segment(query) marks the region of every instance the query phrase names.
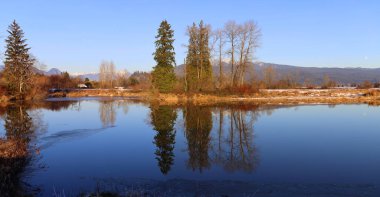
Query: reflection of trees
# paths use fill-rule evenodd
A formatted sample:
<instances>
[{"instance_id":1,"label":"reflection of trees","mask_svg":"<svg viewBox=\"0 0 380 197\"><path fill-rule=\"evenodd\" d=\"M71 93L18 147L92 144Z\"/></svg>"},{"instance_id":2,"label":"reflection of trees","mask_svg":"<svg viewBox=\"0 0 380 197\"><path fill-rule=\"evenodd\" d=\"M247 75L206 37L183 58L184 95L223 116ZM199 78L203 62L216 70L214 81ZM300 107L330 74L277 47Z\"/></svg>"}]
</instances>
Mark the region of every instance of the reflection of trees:
<instances>
[{"instance_id":1,"label":"reflection of trees","mask_svg":"<svg viewBox=\"0 0 380 197\"><path fill-rule=\"evenodd\" d=\"M210 167L208 150L210 145L210 134L212 127L212 116L211 109L206 107L200 106L189 105L184 108L185 129L185 133L188 143L188 149L189 155L188 166L194 170L198 168L201 172L203 168L207 168Z\"/></svg>"},{"instance_id":2,"label":"reflection of trees","mask_svg":"<svg viewBox=\"0 0 380 197\"><path fill-rule=\"evenodd\" d=\"M158 164L162 173L167 174L170 170L171 166L173 165L174 159L174 153L173 153L175 141L175 136L176 132L174 126L177 116L176 110L169 106L157 106L151 105L151 124L153 125L153 129L157 131L157 133L154 138L154 143L157 147L155 153Z\"/></svg>"},{"instance_id":3,"label":"reflection of trees","mask_svg":"<svg viewBox=\"0 0 380 197\"><path fill-rule=\"evenodd\" d=\"M5 125L4 125L6 132L6 137L9 139L19 139L28 140L28 136L32 133L31 129L33 125L32 119L31 118L28 114L23 108L22 106L11 106L7 108L7 114L5 120Z\"/></svg>"},{"instance_id":4,"label":"reflection of trees","mask_svg":"<svg viewBox=\"0 0 380 197\"><path fill-rule=\"evenodd\" d=\"M258 114L255 108L247 109L241 109L234 107L227 110L219 108L219 128L213 141L212 151L213 155L213 161L215 164L222 165L225 170L233 172L239 170L250 172L254 170L257 164L257 158L256 149L254 145L254 130L253 126ZM227 119L225 119L225 114L228 114Z\"/></svg>"},{"instance_id":5,"label":"reflection of trees","mask_svg":"<svg viewBox=\"0 0 380 197\"><path fill-rule=\"evenodd\" d=\"M116 109L115 102L111 100L109 101L103 101L99 102L99 108L100 118L104 127L111 126L113 126L116 120Z\"/></svg>"},{"instance_id":6,"label":"reflection of trees","mask_svg":"<svg viewBox=\"0 0 380 197\"><path fill-rule=\"evenodd\" d=\"M129 105L130 103L126 101L121 101L119 102L118 103L118 108L120 108L121 107L124 114L127 114L129 110Z\"/></svg>"},{"instance_id":7,"label":"reflection of trees","mask_svg":"<svg viewBox=\"0 0 380 197\"><path fill-rule=\"evenodd\" d=\"M219 156L224 159L223 164L225 169L229 171L241 170L246 171L251 171L255 169L256 161L255 148L253 144L253 135L254 131L253 126L255 118L254 113L248 113L242 110L237 110L231 109L229 116L229 130L225 137L226 142L224 156Z\"/></svg>"},{"instance_id":8,"label":"reflection of trees","mask_svg":"<svg viewBox=\"0 0 380 197\"><path fill-rule=\"evenodd\" d=\"M0 192L1 196L23 196L23 189L20 179L30 161L31 157L28 152L30 137L33 133L36 127L33 123L32 119L25 110L22 106L9 106L6 111L7 111L4 122L4 127L6 131L6 135L4 139L0 139Z\"/></svg>"},{"instance_id":9,"label":"reflection of trees","mask_svg":"<svg viewBox=\"0 0 380 197\"><path fill-rule=\"evenodd\" d=\"M206 168L213 164L222 166L227 171L233 172L242 170L248 172L255 170L258 160L257 152L254 142L254 124L259 114L264 113L271 114L271 108L262 108L258 106L232 106L227 109L222 107L214 108L203 106L188 105L184 109L185 133L188 143L189 160L188 164L193 170ZM212 113L215 115L215 130L211 133L213 124Z\"/></svg>"},{"instance_id":10,"label":"reflection of trees","mask_svg":"<svg viewBox=\"0 0 380 197\"><path fill-rule=\"evenodd\" d=\"M78 101L49 101L47 102L43 102L42 104L43 106L41 107L48 109L52 111L60 111L64 109L66 110L67 109L71 107L78 110L80 109L80 102Z\"/></svg>"}]
</instances>

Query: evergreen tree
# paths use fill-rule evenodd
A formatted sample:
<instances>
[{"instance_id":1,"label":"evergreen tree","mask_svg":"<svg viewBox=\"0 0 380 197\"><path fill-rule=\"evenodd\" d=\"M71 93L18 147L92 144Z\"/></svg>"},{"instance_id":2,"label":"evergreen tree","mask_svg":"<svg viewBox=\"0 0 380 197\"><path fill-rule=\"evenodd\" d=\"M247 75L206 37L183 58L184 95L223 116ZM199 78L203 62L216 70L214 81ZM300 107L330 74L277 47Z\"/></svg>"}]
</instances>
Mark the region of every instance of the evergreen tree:
<instances>
[{"instance_id":1,"label":"evergreen tree","mask_svg":"<svg viewBox=\"0 0 380 197\"><path fill-rule=\"evenodd\" d=\"M4 63L5 65L5 74L8 84L8 91L11 95L21 99L24 98L31 85L31 80L33 72L33 68L34 60L29 53L30 49L26 43L26 39L24 39L24 35L23 31L19 25L14 20L8 30L9 35L5 41L7 45L6 44L5 59Z\"/></svg>"},{"instance_id":2,"label":"evergreen tree","mask_svg":"<svg viewBox=\"0 0 380 197\"><path fill-rule=\"evenodd\" d=\"M199 89L198 79L199 79L200 74L200 70L198 66L198 62L197 57L198 59L197 38L197 31L198 31L197 27L194 22L191 27L188 27L188 31L189 41L187 54L186 61L186 73L185 73L187 81L187 85L186 89L189 91L194 91Z\"/></svg>"},{"instance_id":3,"label":"evergreen tree","mask_svg":"<svg viewBox=\"0 0 380 197\"><path fill-rule=\"evenodd\" d=\"M197 28L194 22L193 25L188 28L189 41L188 50L186 61L186 68L187 90L192 91L201 91L205 89L209 89L212 84L212 66L210 60L209 35L209 28L203 24L202 20Z\"/></svg>"},{"instance_id":4,"label":"evergreen tree","mask_svg":"<svg viewBox=\"0 0 380 197\"><path fill-rule=\"evenodd\" d=\"M175 54L173 45L174 39L174 32L171 28L170 24L166 20L162 21L158 30L158 34L156 37L155 46L156 44L156 50L154 54L154 60L156 61L156 65L153 69L152 76L152 80L153 86L161 92L169 92L173 89L176 79L174 71L175 61Z\"/></svg>"},{"instance_id":5,"label":"evergreen tree","mask_svg":"<svg viewBox=\"0 0 380 197\"><path fill-rule=\"evenodd\" d=\"M201 86L205 89L209 89L212 84L212 65L210 60L211 58L210 54L209 41L209 28L203 24L202 20L199 25L199 49L201 69Z\"/></svg>"}]
</instances>

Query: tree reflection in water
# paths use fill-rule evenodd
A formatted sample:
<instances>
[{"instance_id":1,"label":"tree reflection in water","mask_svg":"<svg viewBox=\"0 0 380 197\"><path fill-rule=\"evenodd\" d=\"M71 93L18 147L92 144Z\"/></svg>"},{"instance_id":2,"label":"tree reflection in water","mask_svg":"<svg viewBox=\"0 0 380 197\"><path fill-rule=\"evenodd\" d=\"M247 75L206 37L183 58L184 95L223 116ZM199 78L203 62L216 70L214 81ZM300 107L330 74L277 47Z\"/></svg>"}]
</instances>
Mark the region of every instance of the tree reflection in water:
<instances>
[{"instance_id":1,"label":"tree reflection in water","mask_svg":"<svg viewBox=\"0 0 380 197\"><path fill-rule=\"evenodd\" d=\"M38 109L43 108L55 111L59 111L74 106L77 102L49 102L35 103L32 105L28 103L10 105L6 107L2 107L0 111L6 113L1 113L1 117L4 121L5 136L0 137L0 197L17 196L26 196L31 188L27 189L26 184L23 183L23 179L25 175L30 173L32 163L37 162L39 151L37 147L31 145L36 136L46 131L47 127L42 118L42 114Z\"/></svg>"},{"instance_id":2,"label":"tree reflection in water","mask_svg":"<svg viewBox=\"0 0 380 197\"><path fill-rule=\"evenodd\" d=\"M211 165L221 165L227 172L240 171L251 172L255 170L258 162L258 158L256 148L254 142L254 123L262 110L255 106L251 106L247 108L240 108L237 106L232 106L228 108L219 107L215 108L204 106L198 106L189 104L183 109L184 119L184 132L187 139L189 158L187 162L188 167L194 170L198 169L201 173L203 169L208 169ZM216 119L215 123L217 125L212 133L213 123L213 113Z\"/></svg>"},{"instance_id":3,"label":"tree reflection in water","mask_svg":"<svg viewBox=\"0 0 380 197\"><path fill-rule=\"evenodd\" d=\"M24 191L23 186L20 180L26 168L31 160L31 156L28 151L29 151L29 144L32 133L33 134L35 126L34 127L32 119L26 111L22 106L9 106L7 108L4 122L5 124L6 136L2 139L0 139L0 192L1 196L19 196L24 195Z\"/></svg>"},{"instance_id":4,"label":"tree reflection in water","mask_svg":"<svg viewBox=\"0 0 380 197\"><path fill-rule=\"evenodd\" d=\"M231 172L240 170L248 172L252 172L255 168L257 164L257 154L256 149L254 143L254 123L258 114L255 110L251 110L247 111L242 109L229 108L231 109L225 110L219 107L219 118L220 122L218 136L216 141L217 145L213 146L214 150L213 149L214 157L214 162L223 166L224 169ZM224 118L224 113L228 113L228 119L227 128L224 133L222 130Z\"/></svg>"},{"instance_id":5,"label":"tree reflection in water","mask_svg":"<svg viewBox=\"0 0 380 197\"><path fill-rule=\"evenodd\" d=\"M185 135L187 139L188 149L189 158L187 163L188 167L194 170L198 169L201 173L204 168L209 168L210 164L208 150L210 147L210 134L212 127L212 115L210 107L197 106L189 104L183 109L185 128Z\"/></svg>"},{"instance_id":6,"label":"tree reflection in water","mask_svg":"<svg viewBox=\"0 0 380 197\"><path fill-rule=\"evenodd\" d=\"M173 107L168 106L150 105L151 112L150 117L153 128L157 132L154 138L154 142L153 142L156 146L156 152L155 150L156 159L161 172L166 175L170 170L174 162L174 152L175 136L176 132L174 128L174 125L177 117L177 113Z\"/></svg>"},{"instance_id":7,"label":"tree reflection in water","mask_svg":"<svg viewBox=\"0 0 380 197\"><path fill-rule=\"evenodd\" d=\"M99 104L99 111L100 119L103 125L103 127L114 126L116 119L116 104L114 101L110 100L106 101L100 101Z\"/></svg>"},{"instance_id":8,"label":"tree reflection in water","mask_svg":"<svg viewBox=\"0 0 380 197\"><path fill-rule=\"evenodd\" d=\"M208 169L212 165L221 165L227 172L240 171L251 172L255 170L258 162L258 158L256 148L254 142L254 123L261 112L271 112L262 109L257 106L251 106L247 108L241 108L234 106L228 108L220 107L198 106L200 105L187 104L183 109L184 131L187 142L187 149L189 157L187 161L187 166L194 171L198 169L201 173L204 169ZM174 161L174 156L175 132L174 125L177 117L175 109L169 106L150 105L151 112L150 117L153 128L157 133L154 138L154 143L157 148L155 153L159 168L163 174L167 174ZM212 133L213 125L213 113L215 120L216 127Z\"/></svg>"},{"instance_id":9,"label":"tree reflection in water","mask_svg":"<svg viewBox=\"0 0 380 197\"><path fill-rule=\"evenodd\" d=\"M258 162L257 150L254 141L254 123L261 113L270 113L271 111L264 107L255 106L241 107L237 106L217 107L188 104L183 107L184 134L187 141L188 158L186 162L188 168L194 171L196 170L201 172L213 165L219 166L230 172L238 171L253 172L257 166ZM6 133L4 137L0 139L0 196L17 196L24 195L25 189L22 181L29 166L38 166L33 165L37 157L36 151L30 149L34 138L43 127L43 120L39 117L41 113L35 112L37 108L46 108L50 110L66 109L78 102L64 102L60 104L47 102L39 106L17 105L9 106L4 110L0 109L0 113L5 112L3 116ZM152 143L156 146L155 157L158 166L162 174L168 174L174 164L174 153L176 132L175 125L177 118L177 111L175 107L150 104L150 123L156 132ZM128 113L128 106L131 101L99 101L99 115L104 127L115 125L116 117L116 110L121 107L124 113ZM74 134L81 133L75 130Z\"/></svg>"}]
</instances>

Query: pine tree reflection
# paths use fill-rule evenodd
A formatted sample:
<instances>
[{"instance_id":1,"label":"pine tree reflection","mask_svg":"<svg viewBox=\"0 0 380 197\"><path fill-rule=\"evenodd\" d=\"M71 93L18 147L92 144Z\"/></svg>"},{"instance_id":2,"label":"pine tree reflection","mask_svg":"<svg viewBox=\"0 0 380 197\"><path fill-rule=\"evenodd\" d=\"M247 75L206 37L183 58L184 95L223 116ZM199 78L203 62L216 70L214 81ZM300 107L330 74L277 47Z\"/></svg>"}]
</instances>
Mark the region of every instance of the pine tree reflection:
<instances>
[{"instance_id":1,"label":"pine tree reflection","mask_svg":"<svg viewBox=\"0 0 380 197\"><path fill-rule=\"evenodd\" d=\"M7 107L6 112L4 123L4 127L6 131L6 135L2 140L0 137L0 192L1 196L24 196L23 186L20 180L27 167L31 160L31 156L29 153L29 143L32 135L36 127L33 123L32 119L21 105L15 105Z\"/></svg>"},{"instance_id":2,"label":"pine tree reflection","mask_svg":"<svg viewBox=\"0 0 380 197\"><path fill-rule=\"evenodd\" d=\"M174 126L177 116L176 110L169 106L165 106L151 105L150 110L151 108L151 122L153 129L157 132L154 138L154 142L152 142L156 145L156 149L155 153L157 162L158 160L158 165L160 169L163 174L167 174L170 170L174 162L174 152L175 136L176 132Z\"/></svg>"},{"instance_id":3,"label":"pine tree reflection","mask_svg":"<svg viewBox=\"0 0 380 197\"><path fill-rule=\"evenodd\" d=\"M204 168L209 168L210 164L208 150L210 146L210 134L212 127L212 116L211 109L207 107L200 106L196 106L189 103L184 109L185 131L185 135L187 139L188 145L188 151L189 155L188 166L193 170L198 169L201 173Z\"/></svg>"}]
</instances>

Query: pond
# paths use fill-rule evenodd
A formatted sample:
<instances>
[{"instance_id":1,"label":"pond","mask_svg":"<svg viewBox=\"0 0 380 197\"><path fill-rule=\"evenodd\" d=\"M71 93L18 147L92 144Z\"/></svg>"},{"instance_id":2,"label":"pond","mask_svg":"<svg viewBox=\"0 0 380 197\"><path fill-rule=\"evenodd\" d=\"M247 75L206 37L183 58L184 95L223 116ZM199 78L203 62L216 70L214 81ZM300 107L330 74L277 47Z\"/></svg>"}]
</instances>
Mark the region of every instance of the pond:
<instances>
[{"instance_id":1,"label":"pond","mask_svg":"<svg viewBox=\"0 0 380 197\"><path fill-rule=\"evenodd\" d=\"M0 185L1 196L16 196L20 195L41 196L74 196L104 193L113 194L143 196L306 196L379 196L380 176L380 108L363 104L357 105L303 105L275 106L248 104L198 105L188 104L171 106L140 102L128 99L82 98L78 99L55 99L33 104L14 105L0 109Z\"/></svg>"}]
</instances>

